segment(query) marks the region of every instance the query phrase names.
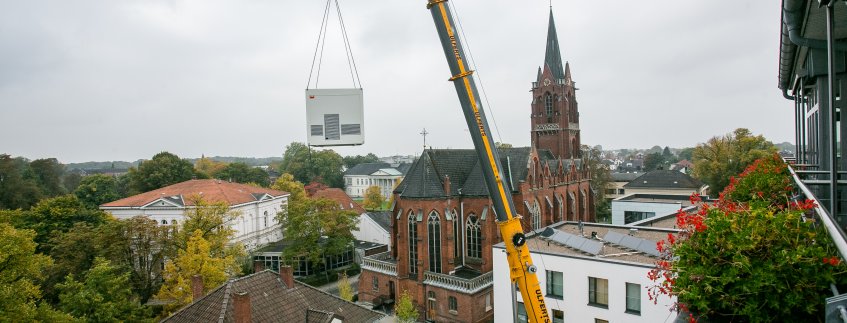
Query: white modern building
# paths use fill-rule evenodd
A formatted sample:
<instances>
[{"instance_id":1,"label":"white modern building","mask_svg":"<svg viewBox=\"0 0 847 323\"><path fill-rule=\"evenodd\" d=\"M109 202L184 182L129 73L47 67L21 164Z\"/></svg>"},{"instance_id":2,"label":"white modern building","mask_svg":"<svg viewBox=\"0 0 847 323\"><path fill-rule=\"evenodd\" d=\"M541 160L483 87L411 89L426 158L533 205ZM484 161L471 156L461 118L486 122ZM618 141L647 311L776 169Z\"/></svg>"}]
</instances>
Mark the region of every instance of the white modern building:
<instances>
[{"instance_id":1,"label":"white modern building","mask_svg":"<svg viewBox=\"0 0 847 323\"><path fill-rule=\"evenodd\" d=\"M693 205L690 201L690 197L683 195L668 195L646 194L632 194L611 201L612 224L619 225L631 225L636 222L650 218L670 214L676 214L679 210L690 207ZM708 200L708 197L703 198Z\"/></svg>"},{"instance_id":2,"label":"white modern building","mask_svg":"<svg viewBox=\"0 0 847 323\"><path fill-rule=\"evenodd\" d=\"M403 178L410 165L408 164L401 164L396 167L392 167L390 163L363 163L355 166L344 172L345 190L346 194L352 197L359 198L363 197L368 187L373 186L379 186L383 197L387 197L391 196L393 189Z\"/></svg>"},{"instance_id":3,"label":"white modern building","mask_svg":"<svg viewBox=\"0 0 847 323\"><path fill-rule=\"evenodd\" d=\"M679 230L650 227L634 227L603 224L566 222L554 224L540 232L531 233L527 238L527 244L530 250L552 322L660 322L673 321L677 313L671 311L675 299L662 295L656 304L649 300L647 288L657 283L648 278L647 273L653 268L657 253L655 247L658 240L665 239L669 233L676 234ZM516 291L509 278L509 268L503 243L493 246L494 308L495 322L527 322L521 294Z\"/></svg>"},{"instance_id":4,"label":"white modern building","mask_svg":"<svg viewBox=\"0 0 847 323\"><path fill-rule=\"evenodd\" d=\"M230 210L239 214L238 219L228 224L236 231L232 242L242 242L247 250L252 250L269 243L282 240L282 232L276 217L277 213L287 207L289 194L285 192L242 184L210 179L203 180L190 180L101 205L99 209L111 213L116 219L127 219L137 216L145 216L154 220L163 225L178 226L184 219L184 212L195 207L195 201L199 198L211 203L223 202L229 205Z\"/></svg>"}]
</instances>

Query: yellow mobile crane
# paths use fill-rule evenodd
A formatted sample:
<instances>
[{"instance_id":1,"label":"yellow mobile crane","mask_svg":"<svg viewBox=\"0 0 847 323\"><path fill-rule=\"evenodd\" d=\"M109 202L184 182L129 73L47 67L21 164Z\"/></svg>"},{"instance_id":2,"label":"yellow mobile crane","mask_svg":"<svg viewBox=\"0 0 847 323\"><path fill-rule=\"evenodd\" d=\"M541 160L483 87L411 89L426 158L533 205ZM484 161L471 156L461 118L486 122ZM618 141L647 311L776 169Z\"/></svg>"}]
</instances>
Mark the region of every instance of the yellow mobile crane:
<instances>
[{"instance_id":1,"label":"yellow mobile crane","mask_svg":"<svg viewBox=\"0 0 847 323\"><path fill-rule=\"evenodd\" d=\"M530 322L551 322L536 274L538 268L533 265L520 221L516 214L509 186L503 179L503 171L485 116L472 75L473 71L469 69L460 39L449 8L445 0L428 0L427 7L431 13L452 74L449 80L454 83L482 169L488 191L495 208L498 225L505 244L510 271L511 282L518 284Z\"/></svg>"}]
</instances>

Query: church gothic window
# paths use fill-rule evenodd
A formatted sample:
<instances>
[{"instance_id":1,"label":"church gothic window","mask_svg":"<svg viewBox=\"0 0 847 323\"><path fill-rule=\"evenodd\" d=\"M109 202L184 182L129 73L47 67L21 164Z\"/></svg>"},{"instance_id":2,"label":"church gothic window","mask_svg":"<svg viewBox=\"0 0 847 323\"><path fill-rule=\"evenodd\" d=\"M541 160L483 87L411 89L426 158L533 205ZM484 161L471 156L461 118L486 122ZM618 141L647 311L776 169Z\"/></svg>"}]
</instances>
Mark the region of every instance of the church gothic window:
<instances>
[{"instance_id":1,"label":"church gothic window","mask_svg":"<svg viewBox=\"0 0 847 323\"><path fill-rule=\"evenodd\" d=\"M468 257L475 258L482 258L481 228L481 223L480 225L479 220L474 214L470 214L468 218L466 226L467 249L467 253Z\"/></svg>"},{"instance_id":2,"label":"church gothic window","mask_svg":"<svg viewBox=\"0 0 847 323\"><path fill-rule=\"evenodd\" d=\"M548 123L552 122L553 108L553 97L549 92L547 93L546 93L544 102L545 106L545 110L547 118Z\"/></svg>"},{"instance_id":3,"label":"church gothic window","mask_svg":"<svg viewBox=\"0 0 847 323\"><path fill-rule=\"evenodd\" d=\"M529 210L531 217L532 227L533 231L541 228L541 214L540 207L537 201L538 200L536 200Z\"/></svg>"},{"instance_id":4,"label":"church gothic window","mask_svg":"<svg viewBox=\"0 0 847 323\"><path fill-rule=\"evenodd\" d=\"M433 272L440 273L442 268L441 253L441 239L440 220L438 212L432 211L429 215L427 223L428 229L429 264L429 270Z\"/></svg>"},{"instance_id":5,"label":"church gothic window","mask_svg":"<svg viewBox=\"0 0 847 323\"><path fill-rule=\"evenodd\" d=\"M409 257L409 273L417 273L417 263L418 259L417 246L417 227L416 218L414 212L410 210L408 217L408 235Z\"/></svg>"}]
</instances>

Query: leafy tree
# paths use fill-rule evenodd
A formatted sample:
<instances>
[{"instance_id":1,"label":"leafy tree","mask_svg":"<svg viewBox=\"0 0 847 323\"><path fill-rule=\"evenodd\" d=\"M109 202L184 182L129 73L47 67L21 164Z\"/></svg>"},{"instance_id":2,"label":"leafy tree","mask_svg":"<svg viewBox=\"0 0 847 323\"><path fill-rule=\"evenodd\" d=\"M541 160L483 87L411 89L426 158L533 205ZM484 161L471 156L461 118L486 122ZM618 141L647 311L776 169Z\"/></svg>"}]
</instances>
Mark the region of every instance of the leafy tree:
<instances>
[{"instance_id":1,"label":"leafy tree","mask_svg":"<svg viewBox=\"0 0 847 323\"><path fill-rule=\"evenodd\" d=\"M681 160L686 160L690 161L694 158L692 157L694 149L693 147L687 147L679 151L678 155L678 159Z\"/></svg>"},{"instance_id":2,"label":"leafy tree","mask_svg":"<svg viewBox=\"0 0 847 323\"><path fill-rule=\"evenodd\" d=\"M655 145L646 151L645 154L657 153L661 153L663 150L661 146Z\"/></svg>"},{"instance_id":3,"label":"leafy tree","mask_svg":"<svg viewBox=\"0 0 847 323\"><path fill-rule=\"evenodd\" d=\"M194 167L197 171L203 174L207 177L212 178L217 178L216 175L226 167L227 163L217 161L207 158L203 156L195 162Z\"/></svg>"},{"instance_id":4,"label":"leafy tree","mask_svg":"<svg viewBox=\"0 0 847 323\"><path fill-rule=\"evenodd\" d=\"M668 146L665 146L662 152L662 158L665 160L669 160L674 157Z\"/></svg>"},{"instance_id":5,"label":"leafy tree","mask_svg":"<svg viewBox=\"0 0 847 323\"><path fill-rule=\"evenodd\" d=\"M180 158L176 155L166 152L162 152L153 156L151 160L143 162L136 168L129 168L130 190L134 193L140 193L149 191L195 178L203 178L203 174L195 171L193 165L189 162Z\"/></svg>"},{"instance_id":6,"label":"leafy tree","mask_svg":"<svg viewBox=\"0 0 847 323\"><path fill-rule=\"evenodd\" d=\"M343 188L343 178L342 167L344 163L342 157L332 150L326 150L316 151L302 143L298 142L294 142L287 146L279 169L280 173L289 173L293 175L296 180L302 183L310 183L314 181L321 182L331 187Z\"/></svg>"},{"instance_id":7,"label":"leafy tree","mask_svg":"<svg viewBox=\"0 0 847 323\"><path fill-rule=\"evenodd\" d=\"M823 228L807 218L807 214L816 204L812 201L791 202L793 185L787 167L778 156L773 155L755 162L727 187L716 204L700 204L699 211L692 213L680 212L677 217L677 226L684 231L656 244L662 256L648 276L658 284L649 289L650 299L666 294L676 296L678 308L712 321L766 322L778 317L780 322L805 321L811 317L822 317L824 299L829 293L830 284L842 285L847 283L847 267L837 256L837 252L830 238ZM692 202L698 202L698 197L692 195Z\"/></svg>"},{"instance_id":8,"label":"leafy tree","mask_svg":"<svg viewBox=\"0 0 847 323\"><path fill-rule=\"evenodd\" d=\"M290 194L289 199L289 205L299 202L307 198L305 189L302 183L294 179L294 176L288 173L283 173L271 186L272 189L287 192Z\"/></svg>"},{"instance_id":9,"label":"leafy tree","mask_svg":"<svg viewBox=\"0 0 847 323\"><path fill-rule=\"evenodd\" d=\"M204 239L202 230L195 230L191 235L184 249L180 249L177 256L172 260L166 262L163 278L165 282L156 296L160 299L174 301L166 306L163 315L167 315L188 304L192 301L192 292L191 283L193 275L201 275L204 286L204 293L224 283L228 278L238 274L239 268L235 259L232 255L223 255L213 252L212 247L208 241Z\"/></svg>"},{"instance_id":10,"label":"leafy tree","mask_svg":"<svg viewBox=\"0 0 847 323\"><path fill-rule=\"evenodd\" d=\"M29 169L29 163L23 158L13 158L7 154L0 154L0 209L27 209L34 205L42 198L43 194L33 177L32 173Z\"/></svg>"},{"instance_id":11,"label":"leafy tree","mask_svg":"<svg viewBox=\"0 0 847 323\"><path fill-rule=\"evenodd\" d=\"M216 178L241 183L254 183L264 187L267 187L269 183L269 178L267 172L259 168L251 167L244 163L236 162L227 165L213 176Z\"/></svg>"},{"instance_id":12,"label":"leafy tree","mask_svg":"<svg viewBox=\"0 0 847 323\"><path fill-rule=\"evenodd\" d=\"M350 283L346 273L342 273L340 278L338 282L339 293L339 297L344 300L352 302L353 301L354 293L353 289Z\"/></svg>"},{"instance_id":13,"label":"leafy tree","mask_svg":"<svg viewBox=\"0 0 847 323\"><path fill-rule=\"evenodd\" d=\"M60 234L68 231L77 223L86 223L94 226L98 226L106 222L110 217L104 211L89 209L83 205L77 197L73 195L66 195L58 197L42 200L30 210L20 212L16 218L12 220L16 227L34 230L36 232L35 241L38 245L38 251L44 253L50 253L52 246L50 239L52 235Z\"/></svg>"},{"instance_id":14,"label":"leafy tree","mask_svg":"<svg viewBox=\"0 0 847 323\"><path fill-rule=\"evenodd\" d=\"M101 227L98 233L103 256L111 260L113 264L128 269L131 287L142 303L146 301L160 289L162 278L162 265L166 259L172 258L176 253L175 245L170 227L158 225L156 221L143 216L137 216L126 220L112 221Z\"/></svg>"},{"instance_id":15,"label":"leafy tree","mask_svg":"<svg viewBox=\"0 0 847 323\"><path fill-rule=\"evenodd\" d=\"M98 209L99 205L118 200L123 197L119 192L117 180L112 176L97 174L83 178L77 189L73 191L74 195L79 199L82 204L91 209Z\"/></svg>"},{"instance_id":16,"label":"leafy tree","mask_svg":"<svg viewBox=\"0 0 847 323\"><path fill-rule=\"evenodd\" d=\"M340 254L348 249L354 240L352 232L357 229L358 215L353 211L340 209L338 203L329 199L322 198L318 199L306 199L299 203L290 203L287 212L280 213L280 223L284 232L283 236L292 243L283 252L284 257L289 260L303 257L315 264L320 265L324 264L324 256Z\"/></svg>"},{"instance_id":17,"label":"leafy tree","mask_svg":"<svg viewBox=\"0 0 847 323\"><path fill-rule=\"evenodd\" d=\"M56 158L48 158L46 159L38 159L31 162L29 166L32 171L36 182L46 196L52 197L61 195L67 193L62 183L62 178L64 174L64 166L60 164Z\"/></svg>"},{"instance_id":18,"label":"leafy tree","mask_svg":"<svg viewBox=\"0 0 847 323\"><path fill-rule=\"evenodd\" d=\"M0 223L0 254L0 307L0 316L6 319L24 322L33 321L71 321L71 317L55 311L45 304L40 303L41 293L37 283L42 279L45 271L52 263L51 259L47 256L35 253L36 244L33 240L35 232L28 230L18 230L6 223Z\"/></svg>"},{"instance_id":19,"label":"leafy tree","mask_svg":"<svg viewBox=\"0 0 847 323\"><path fill-rule=\"evenodd\" d=\"M395 313L401 323L412 323L416 322L419 316L419 313L410 296L405 289L400 296L395 306Z\"/></svg>"},{"instance_id":20,"label":"leafy tree","mask_svg":"<svg viewBox=\"0 0 847 323\"><path fill-rule=\"evenodd\" d=\"M664 164L663 156L659 153L649 153L644 159L643 169L648 172L659 169L660 166Z\"/></svg>"},{"instance_id":21,"label":"leafy tree","mask_svg":"<svg viewBox=\"0 0 847 323\"><path fill-rule=\"evenodd\" d=\"M102 233L98 228L83 222L76 223L69 231L52 235L50 243L53 247L50 251L50 257L54 260L54 264L46 272L47 276L42 285L45 300L56 304L59 299L59 293L56 288L58 284L64 281L67 276L72 275L80 278L93 266L95 258L103 253L102 240ZM109 222L116 222L114 219Z\"/></svg>"},{"instance_id":22,"label":"leafy tree","mask_svg":"<svg viewBox=\"0 0 847 323\"><path fill-rule=\"evenodd\" d=\"M385 197L381 194L381 188L378 186L369 186L366 190L364 196L364 200L363 205L365 209L371 210L375 210L380 209L385 201Z\"/></svg>"},{"instance_id":23,"label":"leafy tree","mask_svg":"<svg viewBox=\"0 0 847 323\"><path fill-rule=\"evenodd\" d=\"M602 163L601 152L596 146L592 148L584 144L582 147L585 164L590 173L591 179L590 184L596 195L595 198L596 207L595 211L598 221L606 219L611 220L611 212L609 203L606 199L606 188L611 182L611 177L609 167Z\"/></svg>"},{"instance_id":24,"label":"leafy tree","mask_svg":"<svg viewBox=\"0 0 847 323\"><path fill-rule=\"evenodd\" d=\"M82 176L77 173L66 173L63 177L62 181L64 189L68 192L74 192L80 184L82 180Z\"/></svg>"},{"instance_id":25,"label":"leafy tree","mask_svg":"<svg viewBox=\"0 0 847 323\"><path fill-rule=\"evenodd\" d=\"M714 197L729 184L729 178L740 173L756 160L771 155L776 152L776 148L761 135L755 136L747 129L740 128L722 137L714 137L704 144L700 144L694 149L692 157L694 166L692 175L710 186L710 191Z\"/></svg>"},{"instance_id":26,"label":"leafy tree","mask_svg":"<svg viewBox=\"0 0 847 323\"><path fill-rule=\"evenodd\" d=\"M58 284L57 288L61 291L59 307L62 311L87 321L102 322L127 321L139 321L151 316L150 310L140 304L130 289L129 280L129 273L122 272L105 259L99 257L95 259L93 267L86 273L83 281L76 281L73 275L68 275L64 283Z\"/></svg>"},{"instance_id":27,"label":"leafy tree","mask_svg":"<svg viewBox=\"0 0 847 323\"><path fill-rule=\"evenodd\" d=\"M345 168L349 169L359 164L368 163L374 163L379 162L379 158L373 153L369 153L364 156L360 155L352 156L346 156L342 158Z\"/></svg>"},{"instance_id":28,"label":"leafy tree","mask_svg":"<svg viewBox=\"0 0 847 323\"><path fill-rule=\"evenodd\" d=\"M235 231L229 224L239 219L241 215L237 212L231 211L226 203L221 202L215 203L211 203L204 200L198 196L190 197L190 198L195 207L186 209L181 229L175 236L175 242L177 247L184 250L192 236L195 232L199 231L204 239L210 245L211 249L215 254L230 255L236 258L240 256L244 253L243 247L239 244L230 244L231 238L234 238Z\"/></svg>"}]
</instances>

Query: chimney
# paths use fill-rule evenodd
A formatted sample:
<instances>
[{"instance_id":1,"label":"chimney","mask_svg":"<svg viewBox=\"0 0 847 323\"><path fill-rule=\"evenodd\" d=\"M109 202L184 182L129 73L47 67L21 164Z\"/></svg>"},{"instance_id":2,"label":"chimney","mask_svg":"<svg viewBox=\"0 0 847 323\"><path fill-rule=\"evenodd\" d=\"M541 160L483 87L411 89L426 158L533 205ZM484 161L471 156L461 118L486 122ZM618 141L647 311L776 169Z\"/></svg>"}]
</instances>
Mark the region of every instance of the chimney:
<instances>
[{"instance_id":1,"label":"chimney","mask_svg":"<svg viewBox=\"0 0 847 323\"><path fill-rule=\"evenodd\" d=\"M192 291L192 297L193 297L192 301L196 301L200 299L200 298L204 296L204 287L203 278L200 274L196 274L192 276L192 281L191 285Z\"/></svg>"},{"instance_id":2,"label":"chimney","mask_svg":"<svg viewBox=\"0 0 847 323\"><path fill-rule=\"evenodd\" d=\"M259 260L255 261L254 260L254 264L253 269L254 269L254 273L256 273L260 272L264 270L264 263L261 261L257 261Z\"/></svg>"},{"instance_id":3,"label":"chimney","mask_svg":"<svg viewBox=\"0 0 847 323\"><path fill-rule=\"evenodd\" d=\"M252 310L250 298L249 294L245 292L238 292L233 295L234 319L235 323L248 323L252 322Z\"/></svg>"},{"instance_id":4,"label":"chimney","mask_svg":"<svg viewBox=\"0 0 847 323\"><path fill-rule=\"evenodd\" d=\"M293 270L291 266L280 266L279 270L279 274L280 278L287 288L292 288L294 287L294 283Z\"/></svg>"},{"instance_id":5,"label":"chimney","mask_svg":"<svg viewBox=\"0 0 847 323\"><path fill-rule=\"evenodd\" d=\"M449 175L445 175L444 177L443 186L444 191L446 196L450 196L451 194L451 184L450 180Z\"/></svg>"}]
</instances>

